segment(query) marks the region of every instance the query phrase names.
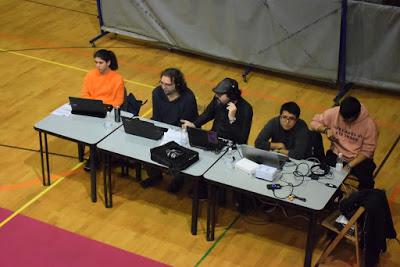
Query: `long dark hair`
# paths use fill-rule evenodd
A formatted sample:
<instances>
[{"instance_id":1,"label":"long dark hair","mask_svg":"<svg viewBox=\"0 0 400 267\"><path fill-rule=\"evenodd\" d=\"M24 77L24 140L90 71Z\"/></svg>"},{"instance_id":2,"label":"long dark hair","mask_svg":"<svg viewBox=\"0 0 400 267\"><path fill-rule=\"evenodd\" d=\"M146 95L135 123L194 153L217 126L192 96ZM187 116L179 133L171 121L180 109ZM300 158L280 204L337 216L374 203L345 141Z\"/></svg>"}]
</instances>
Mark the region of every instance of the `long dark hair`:
<instances>
[{"instance_id":1,"label":"long dark hair","mask_svg":"<svg viewBox=\"0 0 400 267\"><path fill-rule=\"evenodd\" d=\"M110 62L110 69L115 71L116 70L118 69L118 64L116 56L111 50L101 49L94 53L93 58L94 58L98 57L107 62Z\"/></svg>"},{"instance_id":2,"label":"long dark hair","mask_svg":"<svg viewBox=\"0 0 400 267\"><path fill-rule=\"evenodd\" d=\"M175 84L175 87L178 92L181 93L186 90L187 90L187 85L183 74L179 69L175 68L167 68L160 74L160 78L163 76L169 77Z\"/></svg>"}]
</instances>

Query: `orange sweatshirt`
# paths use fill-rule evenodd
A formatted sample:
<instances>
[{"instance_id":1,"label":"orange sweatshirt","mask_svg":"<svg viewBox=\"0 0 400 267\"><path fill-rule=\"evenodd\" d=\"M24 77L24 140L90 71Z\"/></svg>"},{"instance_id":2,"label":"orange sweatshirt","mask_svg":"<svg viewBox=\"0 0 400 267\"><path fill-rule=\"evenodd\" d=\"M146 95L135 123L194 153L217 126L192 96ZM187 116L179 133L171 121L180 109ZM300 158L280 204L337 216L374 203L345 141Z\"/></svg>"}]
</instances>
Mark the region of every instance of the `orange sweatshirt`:
<instances>
[{"instance_id":1,"label":"orange sweatshirt","mask_svg":"<svg viewBox=\"0 0 400 267\"><path fill-rule=\"evenodd\" d=\"M114 106L121 106L124 100L124 86L123 79L121 75L114 71L110 71L106 74L102 74L96 69L95 69L87 73L85 77L81 94L82 97L87 98L102 100L104 103L113 105Z\"/></svg>"},{"instance_id":2,"label":"orange sweatshirt","mask_svg":"<svg viewBox=\"0 0 400 267\"><path fill-rule=\"evenodd\" d=\"M337 140L336 142L331 142L331 150L337 155L342 152L345 161L352 161L357 155L361 153L369 158L373 158L377 143L378 135L378 130L376 125L372 118L369 115L367 110L364 105L361 105L361 111L359 117L353 123L346 123L339 114L339 107L330 108L322 113L315 115L310 124L311 128L315 129L322 125L331 129L334 136Z\"/></svg>"}]
</instances>

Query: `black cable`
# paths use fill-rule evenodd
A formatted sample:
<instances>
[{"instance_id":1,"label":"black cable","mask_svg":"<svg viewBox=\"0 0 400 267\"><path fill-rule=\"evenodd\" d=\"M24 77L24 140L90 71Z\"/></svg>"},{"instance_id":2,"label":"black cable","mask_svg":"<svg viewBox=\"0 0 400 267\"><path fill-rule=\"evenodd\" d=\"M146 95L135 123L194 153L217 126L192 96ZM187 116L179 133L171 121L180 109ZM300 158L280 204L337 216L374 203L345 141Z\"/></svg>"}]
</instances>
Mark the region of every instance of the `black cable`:
<instances>
[{"instance_id":1,"label":"black cable","mask_svg":"<svg viewBox=\"0 0 400 267\"><path fill-rule=\"evenodd\" d=\"M28 0L23 0L27 2L28 2L45 6L49 7L56 8L64 10L71 11L88 15L95 16L96 16L97 18L98 14L95 14L78 10L65 8L63 7L52 5L44 3L38 1Z\"/></svg>"}]
</instances>

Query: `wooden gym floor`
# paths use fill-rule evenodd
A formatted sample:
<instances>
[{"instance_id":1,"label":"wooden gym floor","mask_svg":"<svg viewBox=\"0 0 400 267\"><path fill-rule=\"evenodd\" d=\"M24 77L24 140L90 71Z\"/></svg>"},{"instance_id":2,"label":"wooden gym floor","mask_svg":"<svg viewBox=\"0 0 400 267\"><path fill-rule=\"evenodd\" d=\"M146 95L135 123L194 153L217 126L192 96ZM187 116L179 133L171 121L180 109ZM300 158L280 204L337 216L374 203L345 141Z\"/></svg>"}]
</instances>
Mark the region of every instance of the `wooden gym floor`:
<instances>
[{"instance_id":1,"label":"wooden gym floor","mask_svg":"<svg viewBox=\"0 0 400 267\"><path fill-rule=\"evenodd\" d=\"M175 266L303 266L307 222L301 215L293 216L295 211L288 210L289 219L279 210L274 214L256 213L240 217L230 203L223 209L219 209L215 242L207 242L205 238L205 203L201 204L201 216L198 236L191 236L189 229L190 225L191 201L187 195L189 183L179 195L168 194L165 189L168 179L157 187L144 190L132 179L114 179L114 208L105 210L102 191L98 189L99 199L96 204L89 201L89 175L78 165L76 144L57 138L49 138L50 151L57 154L50 156L53 179L59 177L62 181L38 198L34 199L42 190L38 137L32 126L66 101L69 96L79 96L84 74L94 67L92 53L99 48L110 48L116 53L120 64L120 72L126 80L126 87L140 99L151 99L151 91L159 80L159 73L165 68L175 66L183 71L198 100L201 111L213 96L211 90L223 77L232 77L239 81L245 97L254 107L254 117L249 143L253 144L255 138L267 120L278 114L280 105L285 101L294 100L301 106L303 119L309 122L313 115L331 106L336 90L331 87L262 71L252 71L248 84L241 81L242 67L197 56L171 52L136 41L110 35L97 42L97 48L91 48L88 41L99 33L95 0L36 0L0 0L0 7L0 86L2 111L0 117L0 207L5 208L92 239ZM378 123L380 131L379 143L375 156L378 167L400 134L400 95L392 92L355 87L350 93L361 100ZM400 149L399 144L393 151L376 178L376 187L386 189L396 229L400 233L400 169ZM355 262L353 247L344 241L334 252L327 266L349 266ZM380 266L400 266L400 246L394 241L388 241L388 251L381 258ZM327 243L322 229L314 253L314 260L320 255L322 246ZM141 109L141 116L151 117L151 102Z\"/></svg>"}]
</instances>

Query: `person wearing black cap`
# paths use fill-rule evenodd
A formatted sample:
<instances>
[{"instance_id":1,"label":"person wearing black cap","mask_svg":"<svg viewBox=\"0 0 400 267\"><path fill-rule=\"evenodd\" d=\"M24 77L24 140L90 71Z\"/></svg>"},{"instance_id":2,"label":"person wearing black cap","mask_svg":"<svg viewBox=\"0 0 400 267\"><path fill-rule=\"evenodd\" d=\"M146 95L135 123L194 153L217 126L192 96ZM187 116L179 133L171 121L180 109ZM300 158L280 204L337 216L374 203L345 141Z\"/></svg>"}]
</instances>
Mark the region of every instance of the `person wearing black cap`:
<instances>
[{"instance_id":1,"label":"person wearing black cap","mask_svg":"<svg viewBox=\"0 0 400 267\"><path fill-rule=\"evenodd\" d=\"M231 140L238 144L243 144L247 143L252 123L253 111L252 107L246 100L242 98L240 89L236 80L229 78L224 78L213 90L215 95L202 114L197 119L192 122L187 120L181 120L183 128L190 127L200 127L213 119L213 125L211 130L217 132L218 136L227 139Z\"/></svg>"},{"instance_id":2,"label":"person wearing black cap","mask_svg":"<svg viewBox=\"0 0 400 267\"><path fill-rule=\"evenodd\" d=\"M213 90L215 95L202 114L197 119L192 122L185 120L181 120L183 128L192 127L200 127L213 119L212 131L217 132L218 136L232 141L238 144L243 144L247 143L252 123L253 111L252 106L247 101L242 98L240 89L236 80L229 78L224 78ZM207 199L207 187L204 179L199 181L198 195L199 199Z\"/></svg>"}]
</instances>

